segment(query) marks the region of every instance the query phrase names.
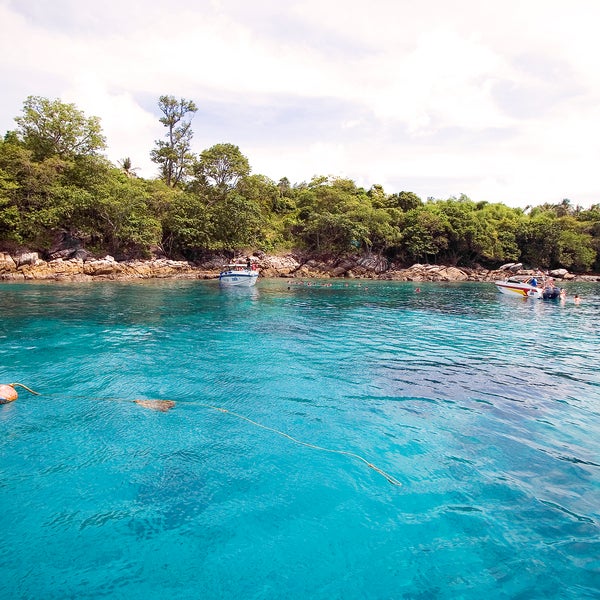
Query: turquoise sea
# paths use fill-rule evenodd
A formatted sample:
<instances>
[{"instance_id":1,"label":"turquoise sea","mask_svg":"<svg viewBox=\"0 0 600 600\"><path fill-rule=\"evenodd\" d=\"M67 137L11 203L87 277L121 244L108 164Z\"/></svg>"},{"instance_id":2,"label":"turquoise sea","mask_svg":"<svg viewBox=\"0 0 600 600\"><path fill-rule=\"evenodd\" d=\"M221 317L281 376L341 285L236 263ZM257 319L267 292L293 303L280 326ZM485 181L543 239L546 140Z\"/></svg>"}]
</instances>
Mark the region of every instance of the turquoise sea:
<instances>
[{"instance_id":1,"label":"turquoise sea","mask_svg":"<svg viewBox=\"0 0 600 600\"><path fill-rule=\"evenodd\" d=\"M0 406L0 598L13 599L395 599L573 599L600 598L600 285L571 283L566 304L501 296L492 284L419 284L386 282L263 280L253 289L220 290L215 281L172 281L0 284L0 383L20 382L41 393L38 397L19 389L18 401ZM169 412L156 412L132 402L136 399L169 399L177 403ZM574 292L584 297L580 306L572 302Z\"/></svg>"}]
</instances>

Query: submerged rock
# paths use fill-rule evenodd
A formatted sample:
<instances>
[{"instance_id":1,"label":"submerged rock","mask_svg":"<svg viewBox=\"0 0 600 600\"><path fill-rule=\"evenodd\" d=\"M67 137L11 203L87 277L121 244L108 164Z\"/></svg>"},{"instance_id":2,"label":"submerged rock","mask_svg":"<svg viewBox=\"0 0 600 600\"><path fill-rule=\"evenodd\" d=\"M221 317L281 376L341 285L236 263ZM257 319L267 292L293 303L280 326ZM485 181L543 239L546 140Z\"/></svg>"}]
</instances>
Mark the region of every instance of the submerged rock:
<instances>
[{"instance_id":1,"label":"submerged rock","mask_svg":"<svg viewBox=\"0 0 600 600\"><path fill-rule=\"evenodd\" d=\"M170 400L149 400L137 399L133 402L145 408L161 412L166 412L175 406L175 402Z\"/></svg>"}]
</instances>

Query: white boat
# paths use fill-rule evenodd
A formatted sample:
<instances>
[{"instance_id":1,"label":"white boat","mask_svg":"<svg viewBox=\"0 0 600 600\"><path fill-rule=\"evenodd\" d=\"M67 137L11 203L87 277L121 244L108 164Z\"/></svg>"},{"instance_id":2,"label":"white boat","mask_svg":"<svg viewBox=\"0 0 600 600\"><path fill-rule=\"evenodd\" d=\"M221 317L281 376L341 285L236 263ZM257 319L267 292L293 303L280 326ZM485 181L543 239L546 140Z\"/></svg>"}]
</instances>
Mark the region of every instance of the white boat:
<instances>
[{"instance_id":1,"label":"white boat","mask_svg":"<svg viewBox=\"0 0 600 600\"><path fill-rule=\"evenodd\" d=\"M255 285L259 274L258 270L254 264L249 265L241 263L231 263L224 266L219 276L219 282L221 286L228 287L236 286L243 287L250 287Z\"/></svg>"},{"instance_id":2,"label":"white boat","mask_svg":"<svg viewBox=\"0 0 600 600\"><path fill-rule=\"evenodd\" d=\"M497 289L504 294L525 298L545 299L546 300L560 297L561 289L555 286L552 280L547 280L542 277L538 279L530 276L512 276L505 280L495 282Z\"/></svg>"}]
</instances>

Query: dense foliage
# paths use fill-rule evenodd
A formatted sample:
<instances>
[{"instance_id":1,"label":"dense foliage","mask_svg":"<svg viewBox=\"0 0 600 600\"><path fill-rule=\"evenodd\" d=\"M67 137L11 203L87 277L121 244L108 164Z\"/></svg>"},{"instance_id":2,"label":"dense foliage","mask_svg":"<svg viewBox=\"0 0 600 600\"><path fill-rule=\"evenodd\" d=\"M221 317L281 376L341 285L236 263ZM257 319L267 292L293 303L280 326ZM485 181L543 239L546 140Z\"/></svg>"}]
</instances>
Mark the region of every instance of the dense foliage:
<instances>
[{"instance_id":1,"label":"dense foliage","mask_svg":"<svg viewBox=\"0 0 600 600\"><path fill-rule=\"evenodd\" d=\"M296 248L322 256L364 252L381 254L401 265L423 262L490 267L517 261L540 268L564 267L574 271L600 270L600 204L584 210L567 201L525 209L511 208L500 203L476 202L465 196L423 201L412 192L387 193L377 184L366 190L348 179L320 177L292 185L286 177L276 182L263 175L251 174L250 163L237 146L228 143L218 144L195 156L189 148L192 135L190 117L197 109L193 102L162 95L159 102L167 137L148 150L159 168L160 178L148 180L136 176L130 157L113 165L99 154L106 146L97 117L88 118L73 105L32 96L25 101L22 115L16 118L17 129L7 133L0 143L0 250L30 249L50 254L70 243L96 254L109 253L118 258L147 257L158 250L172 258L198 259L207 252L252 249L278 251Z\"/></svg>"}]
</instances>

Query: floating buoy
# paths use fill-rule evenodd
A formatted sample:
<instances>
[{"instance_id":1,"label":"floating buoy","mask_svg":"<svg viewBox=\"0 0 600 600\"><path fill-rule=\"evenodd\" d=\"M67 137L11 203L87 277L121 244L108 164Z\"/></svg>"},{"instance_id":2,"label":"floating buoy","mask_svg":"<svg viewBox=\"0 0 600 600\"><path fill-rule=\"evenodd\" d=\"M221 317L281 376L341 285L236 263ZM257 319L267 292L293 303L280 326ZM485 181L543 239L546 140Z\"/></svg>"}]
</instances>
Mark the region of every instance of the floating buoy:
<instances>
[{"instance_id":1,"label":"floating buoy","mask_svg":"<svg viewBox=\"0 0 600 600\"><path fill-rule=\"evenodd\" d=\"M31 393L35 395L40 395L36 392L24 385L19 383L12 383L10 384L0 384L0 404L5 404L14 401L18 398L18 394L15 388L17 386L21 387L25 389Z\"/></svg>"},{"instance_id":2,"label":"floating buoy","mask_svg":"<svg viewBox=\"0 0 600 600\"><path fill-rule=\"evenodd\" d=\"M12 402L18 398L18 394L16 390L11 385L5 384L0 384L0 403L4 404L5 403Z\"/></svg>"},{"instance_id":3,"label":"floating buoy","mask_svg":"<svg viewBox=\"0 0 600 600\"><path fill-rule=\"evenodd\" d=\"M170 400L145 400L137 399L133 402L143 407L162 412L166 412L175 406L175 402Z\"/></svg>"}]
</instances>

